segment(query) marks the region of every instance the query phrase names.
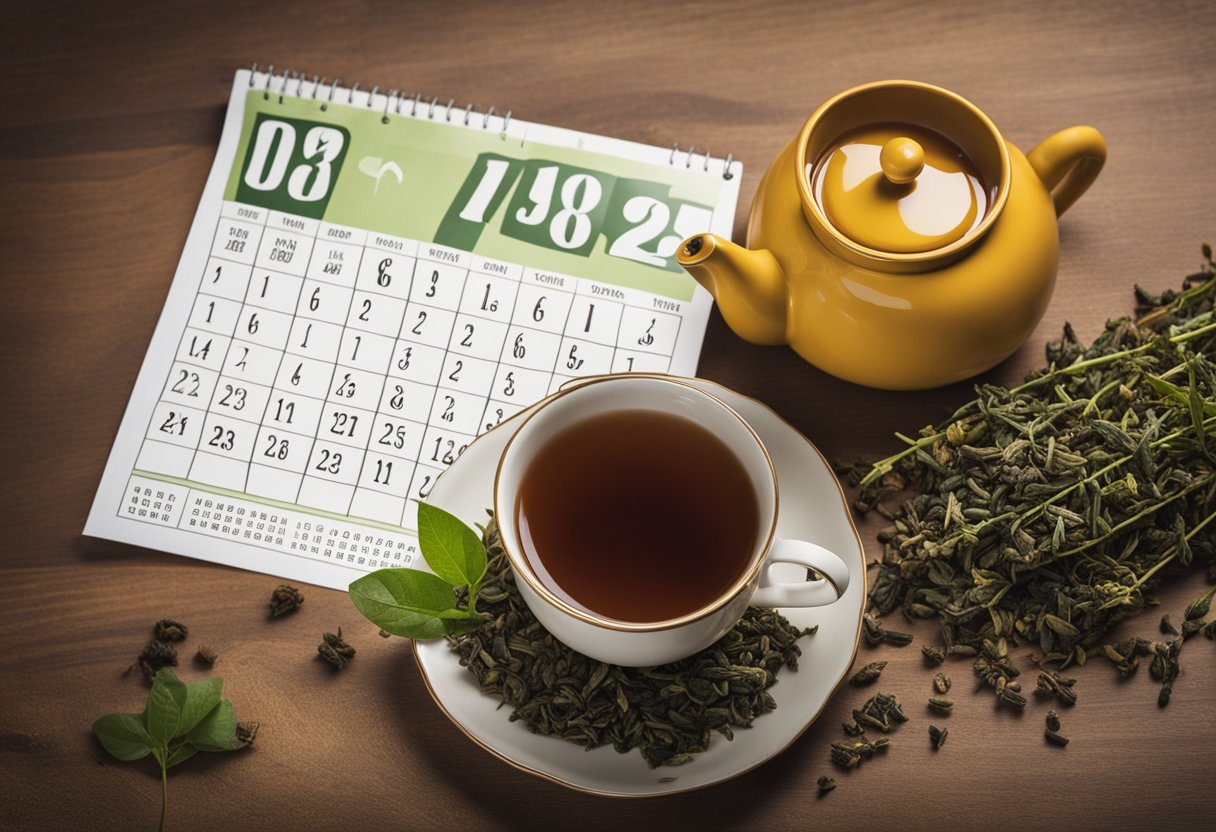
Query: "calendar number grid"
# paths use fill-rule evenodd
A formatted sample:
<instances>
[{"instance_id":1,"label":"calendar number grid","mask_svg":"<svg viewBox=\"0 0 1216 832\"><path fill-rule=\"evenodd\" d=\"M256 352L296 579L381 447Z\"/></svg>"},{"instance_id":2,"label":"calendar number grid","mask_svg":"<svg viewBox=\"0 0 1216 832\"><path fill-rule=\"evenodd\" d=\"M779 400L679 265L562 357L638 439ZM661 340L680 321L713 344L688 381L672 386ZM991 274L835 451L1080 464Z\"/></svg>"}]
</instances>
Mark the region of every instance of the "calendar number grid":
<instances>
[{"instance_id":1,"label":"calendar number grid","mask_svg":"<svg viewBox=\"0 0 1216 832\"><path fill-rule=\"evenodd\" d=\"M645 306L644 299L577 277L557 275L432 244L328 225L314 220L225 201L171 368L144 436L135 468L204 492L239 493L254 503L289 504L304 513L370 521L413 532L416 503L425 499L439 474L477 437L573 378L605 372L668 371L683 316Z\"/></svg>"}]
</instances>

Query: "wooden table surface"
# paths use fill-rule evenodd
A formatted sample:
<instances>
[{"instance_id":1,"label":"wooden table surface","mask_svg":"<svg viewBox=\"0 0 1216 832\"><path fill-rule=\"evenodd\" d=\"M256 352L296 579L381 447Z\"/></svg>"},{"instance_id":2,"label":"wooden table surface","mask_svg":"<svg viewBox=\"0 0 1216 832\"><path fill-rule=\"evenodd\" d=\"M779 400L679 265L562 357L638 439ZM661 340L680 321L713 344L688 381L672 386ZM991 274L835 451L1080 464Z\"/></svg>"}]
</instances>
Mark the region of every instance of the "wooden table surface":
<instances>
[{"instance_id":1,"label":"wooden table surface","mask_svg":"<svg viewBox=\"0 0 1216 832\"><path fill-rule=\"evenodd\" d=\"M1066 713L1067 750L1043 745L1041 702L1018 717L971 690L967 664L954 665L958 702L945 749L931 753L919 706L886 755L849 774L832 770L827 747L863 694L845 687L806 734L780 757L734 781L693 794L635 802L588 797L516 771L472 744L433 706L402 639L381 640L340 592L310 588L301 614L269 625L262 615L273 578L80 536L86 514L175 267L217 144L233 69L255 60L511 109L521 118L663 145L676 141L733 153L747 165L735 234L740 237L758 176L813 108L840 89L875 78L908 77L938 83L971 98L1023 150L1066 125L1092 122L1109 139L1110 160L1096 185L1063 219L1059 285L1045 319L1027 345L985 380L1011 383L1042 361L1042 346L1069 319L1086 340L1130 308L1132 283L1164 289L1198 267L1200 243L1216 239L1211 205L1216 183L1211 150L1216 128L1216 29L1209 3L1043 2L1028 3L519 3L125 3L108 10L33 2L7 8L0 60L0 398L2 551L0 581L0 828L149 829L157 820L159 783L152 765L112 762L90 736L90 722L104 712L138 709L146 693L135 677L120 677L159 616L177 616L223 653L219 668L240 717L260 720L263 733L250 753L193 760L170 777L170 829L641 828L1211 828L1210 780L1216 670L1212 645L1202 639L1183 654L1184 673L1164 711L1144 670L1124 684L1104 661L1079 670L1080 706ZM752 347L736 338L713 313L700 373L767 402L833 457L879 456L896 449L893 430L913 431L970 397L968 385L909 395L865 390L824 376L784 349ZM859 660L888 659L882 686L912 703L929 693L919 651L861 648ZM341 625L360 651L351 667L337 675L312 657L319 632ZM1200 575L1172 575L1161 598L1174 618L1203 585ZM815 779L827 772L842 784L823 800L815 797ZM1146 614L1123 631L1152 636L1157 617ZM873 556L873 526L862 527Z\"/></svg>"}]
</instances>

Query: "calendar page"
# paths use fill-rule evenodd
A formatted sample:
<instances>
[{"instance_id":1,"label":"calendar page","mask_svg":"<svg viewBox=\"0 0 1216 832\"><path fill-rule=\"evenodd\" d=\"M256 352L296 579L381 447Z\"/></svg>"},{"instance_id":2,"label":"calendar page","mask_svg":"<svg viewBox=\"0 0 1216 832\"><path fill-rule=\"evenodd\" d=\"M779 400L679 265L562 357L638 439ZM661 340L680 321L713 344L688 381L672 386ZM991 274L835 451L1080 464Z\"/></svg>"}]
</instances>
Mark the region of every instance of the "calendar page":
<instances>
[{"instance_id":1,"label":"calendar page","mask_svg":"<svg viewBox=\"0 0 1216 832\"><path fill-rule=\"evenodd\" d=\"M414 563L417 507L444 471L476 437L576 376L635 371L694 374L712 299L673 260L683 237L707 230L730 236L742 168L736 163L510 119L509 115L241 70L236 75L217 156L86 525L85 533L337 588L373 569Z\"/></svg>"}]
</instances>

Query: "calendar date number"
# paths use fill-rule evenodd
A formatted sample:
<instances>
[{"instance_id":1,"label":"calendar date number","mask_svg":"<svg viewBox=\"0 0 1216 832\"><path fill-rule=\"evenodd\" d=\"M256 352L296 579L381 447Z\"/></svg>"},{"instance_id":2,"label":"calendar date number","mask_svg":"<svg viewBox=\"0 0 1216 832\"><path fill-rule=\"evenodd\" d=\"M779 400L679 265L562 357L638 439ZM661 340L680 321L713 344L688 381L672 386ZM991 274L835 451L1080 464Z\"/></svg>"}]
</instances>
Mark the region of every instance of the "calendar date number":
<instances>
[{"instance_id":1,"label":"calendar date number","mask_svg":"<svg viewBox=\"0 0 1216 832\"><path fill-rule=\"evenodd\" d=\"M492 217L496 216L504 200L508 200L499 229L503 235L543 248L590 257L600 236L605 238L604 249L608 255L671 271L681 271L673 256L680 242L688 236L709 230L713 212L707 207L671 198L668 185L616 177L599 171L538 159L520 160L488 152L478 157L439 226L434 241L457 248L472 250Z\"/></svg>"}]
</instances>

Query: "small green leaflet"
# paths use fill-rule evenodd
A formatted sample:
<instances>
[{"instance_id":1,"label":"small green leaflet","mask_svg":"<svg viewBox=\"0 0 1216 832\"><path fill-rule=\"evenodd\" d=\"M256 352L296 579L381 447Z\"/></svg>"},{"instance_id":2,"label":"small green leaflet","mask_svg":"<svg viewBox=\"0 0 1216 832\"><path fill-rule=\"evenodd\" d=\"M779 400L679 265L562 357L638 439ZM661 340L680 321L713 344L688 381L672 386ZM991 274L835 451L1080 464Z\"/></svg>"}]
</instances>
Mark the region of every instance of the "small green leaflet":
<instances>
[{"instance_id":1,"label":"small green leaflet","mask_svg":"<svg viewBox=\"0 0 1216 832\"><path fill-rule=\"evenodd\" d=\"M245 746L236 736L237 722L232 704L229 700L222 700L185 736L185 743L201 751L215 752L236 750Z\"/></svg>"},{"instance_id":2,"label":"small green leaflet","mask_svg":"<svg viewBox=\"0 0 1216 832\"><path fill-rule=\"evenodd\" d=\"M184 694L184 699L179 699L180 714L177 735L188 734L221 704L223 678L211 677L186 684L177 679L177 683ZM228 703L230 709L232 704Z\"/></svg>"},{"instance_id":3,"label":"small green leaflet","mask_svg":"<svg viewBox=\"0 0 1216 832\"><path fill-rule=\"evenodd\" d=\"M388 633L414 639L429 639L469 632L478 628L485 621L476 611L477 592L486 570L486 551L477 533L448 512L421 502L418 513L419 545L424 559L435 574L413 569L396 568L379 570L356 580L348 587L352 602L365 617ZM457 607L455 588L468 585L469 609Z\"/></svg>"},{"instance_id":4,"label":"small green leaflet","mask_svg":"<svg viewBox=\"0 0 1216 832\"><path fill-rule=\"evenodd\" d=\"M418 511L418 524L419 544L424 558L435 574L454 586L476 586L484 576L486 569L486 552L477 534L453 515L441 509L421 502Z\"/></svg>"},{"instance_id":5,"label":"small green leaflet","mask_svg":"<svg viewBox=\"0 0 1216 832\"><path fill-rule=\"evenodd\" d=\"M236 734L237 725L231 701L222 698L223 679L216 677L185 683L166 667L158 672L142 713L116 713L103 716L94 722L93 731L107 752L121 761L133 761L151 755L158 761L164 783L168 769L189 759L199 751L228 751L246 747ZM160 828L164 829L165 807L163 802ZM162 790L163 799L167 801L167 790Z\"/></svg>"},{"instance_id":6,"label":"small green leaflet","mask_svg":"<svg viewBox=\"0 0 1216 832\"><path fill-rule=\"evenodd\" d=\"M148 698L145 709L145 722L153 747L165 747L178 734L177 730L183 702L179 701L175 687L184 686L170 670L171 682L163 678L159 671Z\"/></svg>"},{"instance_id":7,"label":"small green leaflet","mask_svg":"<svg viewBox=\"0 0 1216 832\"><path fill-rule=\"evenodd\" d=\"M457 608L454 588L440 577L414 569L381 569L351 583L349 590L352 601L362 614L387 632L408 638L427 639L468 632L479 627L483 620L474 613Z\"/></svg>"},{"instance_id":8,"label":"small green leaflet","mask_svg":"<svg viewBox=\"0 0 1216 832\"><path fill-rule=\"evenodd\" d=\"M114 713L102 717L94 723L93 729L104 748L113 756L122 761L132 761L147 756L151 751L152 742L145 727L142 714Z\"/></svg>"}]
</instances>

